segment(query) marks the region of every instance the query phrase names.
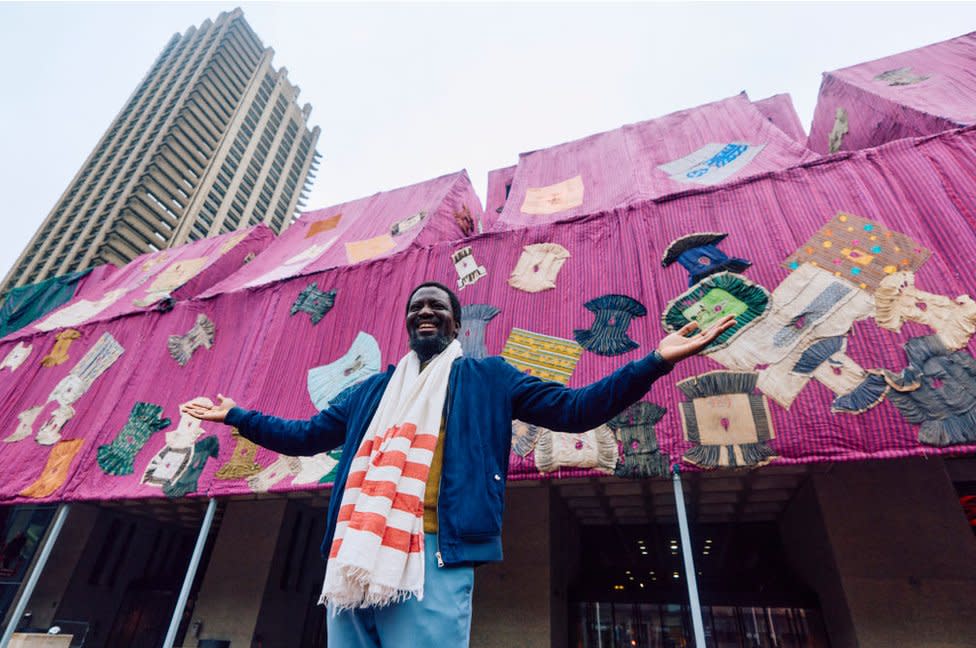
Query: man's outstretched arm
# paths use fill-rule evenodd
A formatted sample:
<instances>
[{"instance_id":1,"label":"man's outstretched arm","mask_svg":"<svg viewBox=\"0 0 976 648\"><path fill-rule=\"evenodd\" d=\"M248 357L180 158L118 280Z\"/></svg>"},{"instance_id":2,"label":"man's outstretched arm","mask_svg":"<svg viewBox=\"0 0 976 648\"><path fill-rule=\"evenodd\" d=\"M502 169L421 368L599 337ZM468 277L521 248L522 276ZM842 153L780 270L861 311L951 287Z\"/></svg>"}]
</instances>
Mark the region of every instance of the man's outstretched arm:
<instances>
[{"instance_id":1,"label":"man's outstretched arm","mask_svg":"<svg viewBox=\"0 0 976 648\"><path fill-rule=\"evenodd\" d=\"M655 351L641 359L628 364L600 380L580 389L572 389L523 374L512 368L513 417L520 420L558 431L584 432L604 423L641 398L648 390L653 382L670 371L677 362L700 352L722 333L736 324L734 317L728 316L706 331L698 331L698 324L693 322L662 339Z\"/></svg>"},{"instance_id":2,"label":"man's outstretched arm","mask_svg":"<svg viewBox=\"0 0 976 648\"><path fill-rule=\"evenodd\" d=\"M346 412L343 403L336 403L307 420L295 420L266 415L255 410L247 410L237 407L233 399L218 395L218 402L212 406L189 403L181 406L181 411L202 420L219 422L236 427L241 435L261 446L289 456L310 456L338 447L344 442L346 427Z\"/></svg>"}]
</instances>

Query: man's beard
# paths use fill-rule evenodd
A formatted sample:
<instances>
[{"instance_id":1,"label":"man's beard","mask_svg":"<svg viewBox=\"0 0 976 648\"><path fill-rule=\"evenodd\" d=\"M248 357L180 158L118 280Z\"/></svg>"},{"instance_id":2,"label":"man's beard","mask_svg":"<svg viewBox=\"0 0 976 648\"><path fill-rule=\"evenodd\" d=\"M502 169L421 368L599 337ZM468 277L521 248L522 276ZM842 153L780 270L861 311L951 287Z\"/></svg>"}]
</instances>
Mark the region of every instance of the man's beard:
<instances>
[{"instance_id":1,"label":"man's beard","mask_svg":"<svg viewBox=\"0 0 976 648\"><path fill-rule=\"evenodd\" d=\"M453 339L441 333L436 336L430 337L411 337L410 342L410 348L417 353L421 361L425 361L442 352L450 345Z\"/></svg>"}]
</instances>

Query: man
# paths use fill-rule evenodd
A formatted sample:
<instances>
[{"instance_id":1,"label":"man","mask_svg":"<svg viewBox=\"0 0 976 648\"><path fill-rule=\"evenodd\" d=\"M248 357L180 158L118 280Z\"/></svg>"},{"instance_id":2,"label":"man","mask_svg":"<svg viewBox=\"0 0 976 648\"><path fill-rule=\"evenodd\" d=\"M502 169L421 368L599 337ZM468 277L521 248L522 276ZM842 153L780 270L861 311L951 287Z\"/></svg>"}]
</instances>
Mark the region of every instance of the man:
<instances>
[{"instance_id":1,"label":"man","mask_svg":"<svg viewBox=\"0 0 976 648\"><path fill-rule=\"evenodd\" d=\"M605 422L642 397L656 379L669 372L675 362L697 353L735 322L727 317L707 331L695 334L695 323L663 339L655 351L584 388L574 389L523 374L497 356L478 360L462 357L457 337L462 311L457 297L444 285L428 281L414 289L407 301L406 324L411 350L396 367L369 378L309 420L288 420L238 408L232 399L219 396L216 406L188 403L182 411L199 418L235 426L243 437L285 455L314 455L343 445L330 505L323 553L328 559L322 601L329 606L328 629L329 646L347 648L404 648L434 644L453 648L468 646L474 566L502 559L501 526L513 418L559 431L584 432Z\"/></svg>"}]
</instances>

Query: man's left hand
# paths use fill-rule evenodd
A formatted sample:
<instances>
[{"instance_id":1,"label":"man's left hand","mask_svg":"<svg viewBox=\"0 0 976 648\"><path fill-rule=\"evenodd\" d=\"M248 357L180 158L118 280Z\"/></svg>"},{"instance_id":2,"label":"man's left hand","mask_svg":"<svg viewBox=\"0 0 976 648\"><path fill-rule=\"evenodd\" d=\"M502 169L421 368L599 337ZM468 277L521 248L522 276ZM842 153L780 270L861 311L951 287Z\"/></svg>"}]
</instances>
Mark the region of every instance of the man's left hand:
<instances>
[{"instance_id":1,"label":"man's left hand","mask_svg":"<svg viewBox=\"0 0 976 648\"><path fill-rule=\"evenodd\" d=\"M699 353L722 333L736 324L735 316L729 315L720 320L707 330L694 333L699 327L697 322L692 321L676 332L670 334L661 340L657 349L662 358L673 364L685 358Z\"/></svg>"}]
</instances>

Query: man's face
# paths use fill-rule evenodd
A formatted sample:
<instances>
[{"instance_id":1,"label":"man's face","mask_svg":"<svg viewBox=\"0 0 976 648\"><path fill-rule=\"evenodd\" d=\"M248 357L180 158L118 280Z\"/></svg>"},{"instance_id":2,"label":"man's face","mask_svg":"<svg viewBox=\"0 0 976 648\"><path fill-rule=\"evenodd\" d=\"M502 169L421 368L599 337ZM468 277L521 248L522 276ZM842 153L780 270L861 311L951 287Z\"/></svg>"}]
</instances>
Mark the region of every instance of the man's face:
<instances>
[{"instance_id":1,"label":"man's face","mask_svg":"<svg viewBox=\"0 0 976 648\"><path fill-rule=\"evenodd\" d=\"M446 292L433 286L425 286L414 293L408 306L406 318L406 325L411 347L424 361L444 350L457 336L457 327L449 296Z\"/></svg>"}]
</instances>

